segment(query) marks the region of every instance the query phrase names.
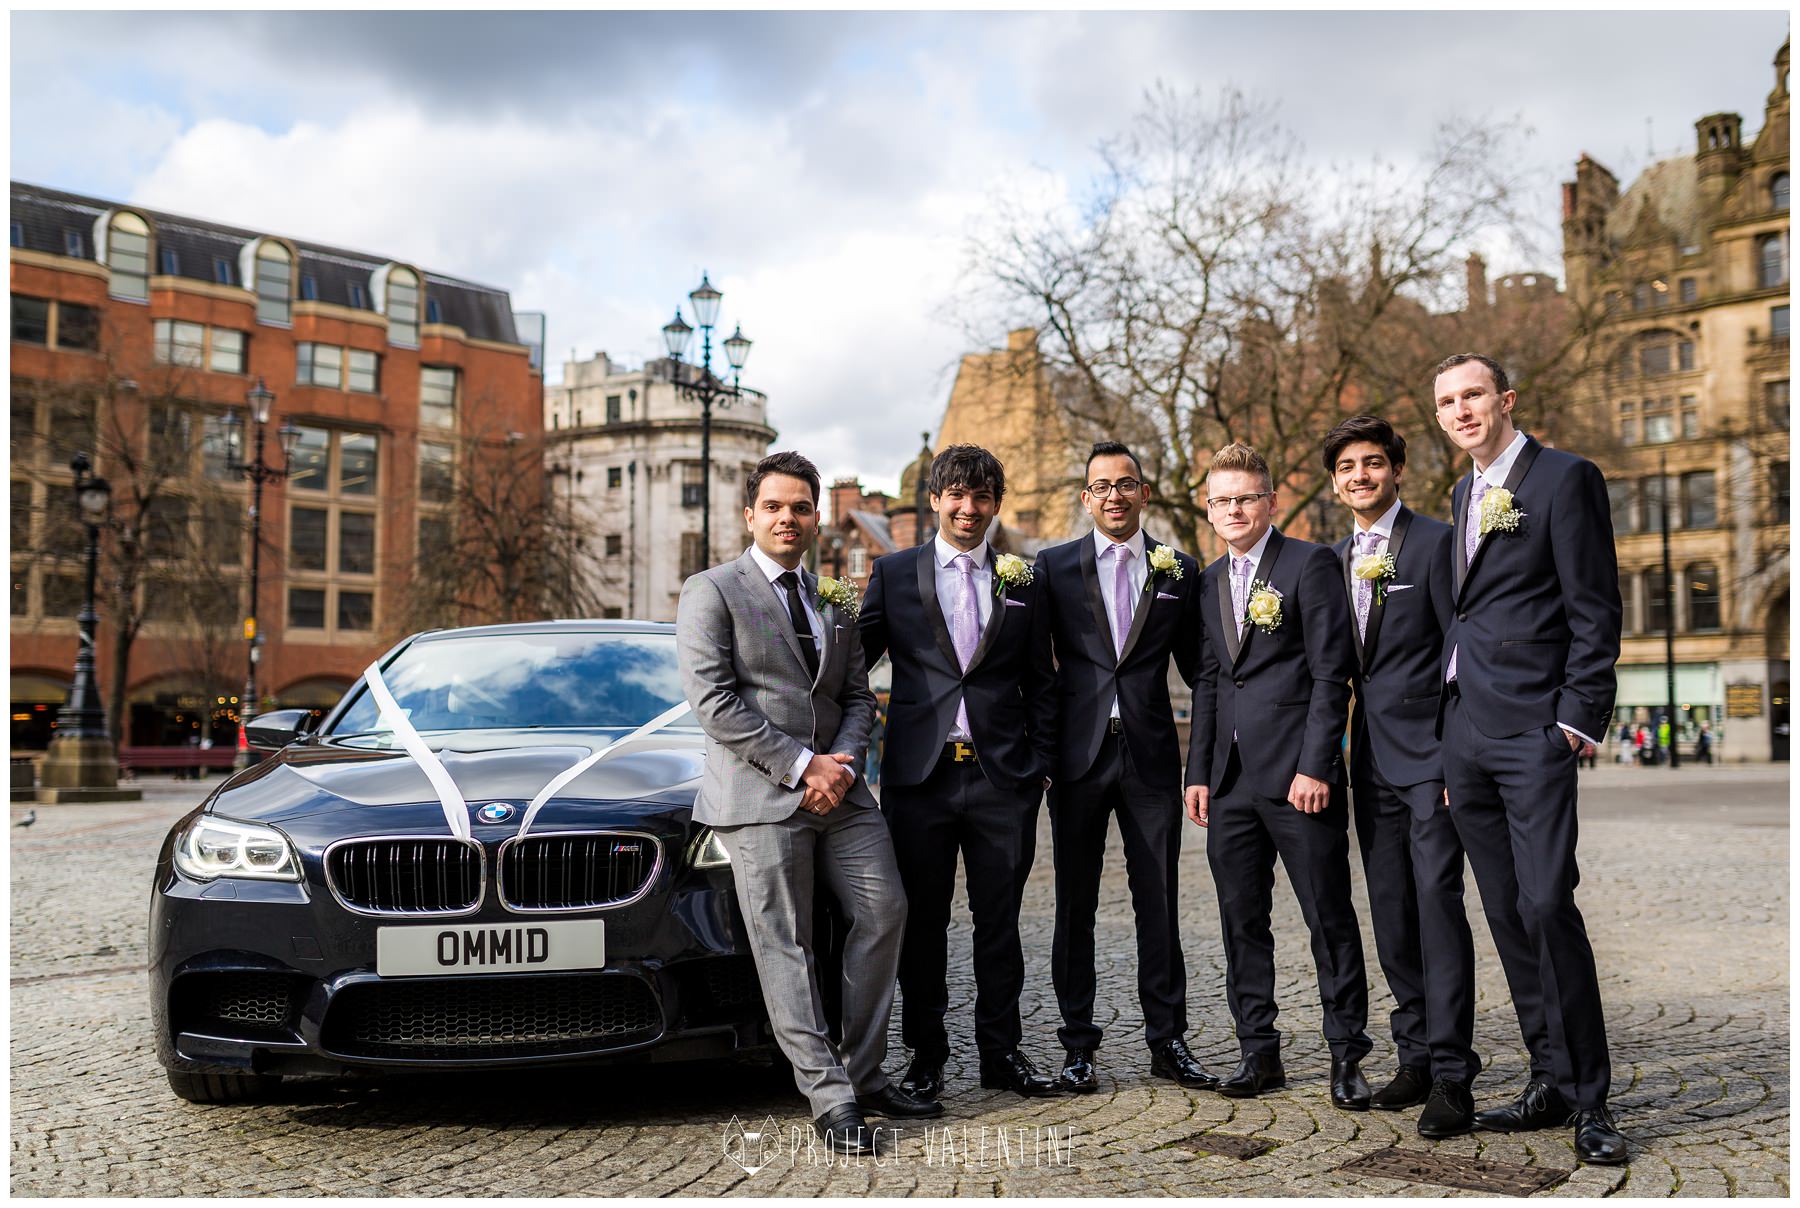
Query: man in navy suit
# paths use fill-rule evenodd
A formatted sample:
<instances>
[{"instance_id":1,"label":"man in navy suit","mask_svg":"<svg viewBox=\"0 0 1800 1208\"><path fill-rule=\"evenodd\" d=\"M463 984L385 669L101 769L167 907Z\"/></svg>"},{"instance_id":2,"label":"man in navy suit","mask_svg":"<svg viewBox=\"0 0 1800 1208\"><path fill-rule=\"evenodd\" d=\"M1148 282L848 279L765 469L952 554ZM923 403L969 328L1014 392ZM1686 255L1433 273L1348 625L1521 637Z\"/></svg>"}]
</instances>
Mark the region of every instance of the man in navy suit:
<instances>
[{"instance_id":1,"label":"man in navy suit","mask_svg":"<svg viewBox=\"0 0 1800 1208\"><path fill-rule=\"evenodd\" d=\"M1190 685L1196 675L1204 627L1199 607L1199 567L1193 557L1153 542L1140 525L1151 492L1136 458L1121 442L1100 442L1090 451L1081 501L1096 525L1092 533L1042 552L1036 564L1045 581L1058 673L1058 760L1050 801L1056 880L1056 911L1051 970L1064 1022L1059 1034L1067 1055L1059 1080L1072 1093L1092 1093L1098 1086L1094 1057L1104 1035L1093 1019L1096 988L1094 932L1109 816L1118 815L1136 924L1139 992L1153 1074L1190 1087L1211 1088L1218 1082L1186 1048L1185 966L1180 946L1177 902L1182 766L1167 684L1170 658Z\"/></svg>"},{"instance_id":2,"label":"man in navy suit","mask_svg":"<svg viewBox=\"0 0 1800 1208\"><path fill-rule=\"evenodd\" d=\"M1487 356L1467 353L1449 357L1435 369L1433 393L1439 423L1474 465L1453 490L1455 602L1447 633L1441 712L1448 805L1471 862L1525 1030L1530 1031L1518 988L1536 985L1550 1036L1551 1077L1537 1068L1517 1101L1476 1115L1479 1127L1510 1132L1574 1125L1574 1149L1583 1162L1619 1164L1628 1150L1607 1105L1610 1061L1593 954L1576 901L1577 752L1611 725L1622 614L1609 502L1602 474L1590 461L1544 446L1513 427L1515 396L1502 366ZM1495 917L1496 907L1516 903L1523 936Z\"/></svg>"},{"instance_id":3,"label":"man in navy suit","mask_svg":"<svg viewBox=\"0 0 1800 1208\"><path fill-rule=\"evenodd\" d=\"M1342 745L1355 657L1340 564L1327 547L1284 537L1271 525L1277 498L1265 459L1248 446L1233 443L1213 455L1206 487L1209 519L1229 549L1203 573L1201 606L1209 621L1195 694L1185 794L1188 817L1208 831L1208 856L1217 889L1227 961L1227 991L1242 1054L1239 1067L1216 1088L1229 1097L1250 1097L1285 1084L1276 1019L1273 936L1270 929L1274 863L1279 854L1310 932L1331 1062L1331 1099L1342 1110L1368 1110L1371 1093L1359 1065L1372 1046L1366 1034L1367 990L1360 932L1351 901Z\"/></svg>"},{"instance_id":4,"label":"man in navy suit","mask_svg":"<svg viewBox=\"0 0 1800 1208\"><path fill-rule=\"evenodd\" d=\"M1323 461L1338 496L1355 516L1351 534L1332 547L1341 559L1357 653L1350 761L1354 814L1380 964L1396 1002L1389 1020L1400 1064L1393 1081L1370 1099L1376 1109L1397 1110L1425 1102L1417 1130L1431 1140L1465 1134L1475 1127L1471 1085L1481 1067L1473 1048L1475 958L1463 900L1464 851L1443 799L1443 758L1436 730L1444 631L1449 620L1453 591L1452 526L1412 512L1399 499L1406 463L1406 441L1384 418L1358 415L1339 424L1324 441ZM1520 988L1520 1014L1534 1061L1547 1070L1549 1046L1533 985ZM1522 937L1522 925L1511 903L1495 904L1503 926Z\"/></svg>"},{"instance_id":5,"label":"man in navy suit","mask_svg":"<svg viewBox=\"0 0 1800 1208\"><path fill-rule=\"evenodd\" d=\"M1055 673L1043 587L1020 558L997 558L985 537L1005 492L1003 467L991 453L974 445L954 445L936 455L927 482L940 532L930 543L883 557L874 563L859 621L866 656L871 663L885 651L893 661L881 807L890 827L909 908L899 971L903 1041L915 1054L902 1086L912 1095L934 1100L942 1090L948 1042L947 942L958 850L962 852L973 927L976 1037L982 1086L1032 1097L1057 1093L1059 1087L1021 1052L1020 995L1025 975L1017 917L1035 850L1037 811L1055 759Z\"/></svg>"}]
</instances>

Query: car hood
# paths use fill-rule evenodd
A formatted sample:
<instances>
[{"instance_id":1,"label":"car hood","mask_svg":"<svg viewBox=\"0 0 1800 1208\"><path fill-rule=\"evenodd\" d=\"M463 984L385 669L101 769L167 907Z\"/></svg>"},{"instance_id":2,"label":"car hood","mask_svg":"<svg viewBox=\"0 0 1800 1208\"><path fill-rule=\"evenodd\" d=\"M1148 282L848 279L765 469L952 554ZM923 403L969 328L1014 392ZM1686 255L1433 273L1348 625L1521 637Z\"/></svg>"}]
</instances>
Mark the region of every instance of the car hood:
<instances>
[{"instance_id":1,"label":"car hood","mask_svg":"<svg viewBox=\"0 0 1800 1208\"><path fill-rule=\"evenodd\" d=\"M438 806L438 795L420 765L405 750L366 748L328 739L317 743L291 746L224 783L209 806L214 813L246 821L285 822L320 814L423 805ZM427 737L471 809L493 800L523 806L556 776L597 749L622 737L622 732L545 733L480 731ZM556 801L633 802L691 806L703 770L704 746L698 734L665 730L604 759L558 790Z\"/></svg>"}]
</instances>

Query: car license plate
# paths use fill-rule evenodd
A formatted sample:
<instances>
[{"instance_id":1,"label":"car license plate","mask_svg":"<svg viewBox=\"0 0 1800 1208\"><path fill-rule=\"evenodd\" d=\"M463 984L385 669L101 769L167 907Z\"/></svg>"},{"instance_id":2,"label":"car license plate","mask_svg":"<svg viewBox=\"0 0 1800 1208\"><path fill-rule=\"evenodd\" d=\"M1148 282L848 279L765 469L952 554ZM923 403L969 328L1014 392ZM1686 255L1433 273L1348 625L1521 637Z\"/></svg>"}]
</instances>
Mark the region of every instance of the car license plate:
<instances>
[{"instance_id":1,"label":"car license plate","mask_svg":"<svg viewBox=\"0 0 1800 1208\"><path fill-rule=\"evenodd\" d=\"M454 973L492 973L597 969L605 966L604 920L573 920L491 925L471 924L433 926L385 926L377 929L376 973L387 978Z\"/></svg>"}]
</instances>

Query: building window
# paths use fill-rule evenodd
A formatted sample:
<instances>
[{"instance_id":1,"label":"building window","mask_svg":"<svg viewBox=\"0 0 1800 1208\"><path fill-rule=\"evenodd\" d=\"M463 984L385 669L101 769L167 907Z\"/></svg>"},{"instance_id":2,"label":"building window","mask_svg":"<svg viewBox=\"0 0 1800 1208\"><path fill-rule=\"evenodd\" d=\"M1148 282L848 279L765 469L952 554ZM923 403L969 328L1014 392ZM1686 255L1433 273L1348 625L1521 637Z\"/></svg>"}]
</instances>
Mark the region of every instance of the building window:
<instances>
[{"instance_id":1,"label":"building window","mask_svg":"<svg viewBox=\"0 0 1800 1208\"><path fill-rule=\"evenodd\" d=\"M418 277L412 270L398 266L390 266L385 283L385 312L387 316L389 340L395 345L417 346L419 338L420 289Z\"/></svg>"},{"instance_id":2,"label":"building window","mask_svg":"<svg viewBox=\"0 0 1800 1208\"><path fill-rule=\"evenodd\" d=\"M1621 574L1619 583L1621 595L1622 613L1622 634L1628 636L1638 632L1638 577L1634 574Z\"/></svg>"},{"instance_id":3,"label":"building window","mask_svg":"<svg viewBox=\"0 0 1800 1208\"><path fill-rule=\"evenodd\" d=\"M1636 531L1635 485L1628 480L1608 480L1607 485L1614 534L1629 534Z\"/></svg>"},{"instance_id":4,"label":"building window","mask_svg":"<svg viewBox=\"0 0 1800 1208\"><path fill-rule=\"evenodd\" d=\"M289 488L293 489L327 491L331 433L326 430L314 427L301 426L290 462Z\"/></svg>"},{"instance_id":5,"label":"building window","mask_svg":"<svg viewBox=\"0 0 1800 1208\"><path fill-rule=\"evenodd\" d=\"M76 258L86 258L85 239L80 231L69 229L64 230L66 255Z\"/></svg>"},{"instance_id":6,"label":"building window","mask_svg":"<svg viewBox=\"0 0 1800 1208\"><path fill-rule=\"evenodd\" d=\"M614 490L622 488L623 472L621 467L614 466L607 469L607 487Z\"/></svg>"},{"instance_id":7,"label":"building window","mask_svg":"<svg viewBox=\"0 0 1800 1208\"><path fill-rule=\"evenodd\" d=\"M338 629L342 631L370 631L373 627L373 594L366 592L340 591L338 595Z\"/></svg>"},{"instance_id":8,"label":"building window","mask_svg":"<svg viewBox=\"0 0 1800 1208\"><path fill-rule=\"evenodd\" d=\"M706 569L706 561L700 533L683 533L681 539L681 576L683 580Z\"/></svg>"},{"instance_id":9,"label":"building window","mask_svg":"<svg viewBox=\"0 0 1800 1208\"><path fill-rule=\"evenodd\" d=\"M302 300L311 301L317 301L318 295L318 288L316 276L308 274L302 276L300 284L300 296Z\"/></svg>"},{"instance_id":10,"label":"building window","mask_svg":"<svg viewBox=\"0 0 1800 1208\"><path fill-rule=\"evenodd\" d=\"M367 309L366 291L362 285L353 283L349 287L350 306L357 309Z\"/></svg>"},{"instance_id":11,"label":"building window","mask_svg":"<svg viewBox=\"0 0 1800 1208\"><path fill-rule=\"evenodd\" d=\"M201 448L202 474L207 480L220 482L235 480L238 476L233 466L233 452L229 443L229 429L223 415L211 414L203 418Z\"/></svg>"},{"instance_id":12,"label":"building window","mask_svg":"<svg viewBox=\"0 0 1800 1208\"><path fill-rule=\"evenodd\" d=\"M1677 343L1677 366L1680 371L1692 371L1695 366L1695 345L1690 341L1683 340Z\"/></svg>"},{"instance_id":13,"label":"building window","mask_svg":"<svg viewBox=\"0 0 1800 1208\"><path fill-rule=\"evenodd\" d=\"M346 384L349 391L373 394L379 391L379 354L365 350L349 349L347 353L348 371Z\"/></svg>"},{"instance_id":14,"label":"building window","mask_svg":"<svg viewBox=\"0 0 1800 1208\"><path fill-rule=\"evenodd\" d=\"M202 522L205 545L209 555L222 567L237 567L241 565L242 549L245 533L243 501L236 499L211 500L202 507Z\"/></svg>"},{"instance_id":15,"label":"building window","mask_svg":"<svg viewBox=\"0 0 1800 1208\"><path fill-rule=\"evenodd\" d=\"M153 355L156 363L198 368L204 364L206 328L202 324L160 319L153 322Z\"/></svg>"},{"instance_id":16,"label":"building window","mask_svg":"<svg viewBox=\"0 0 1800 1208\"><path fill-rule=\"evenodd\" d=\"M151 500L147 507L148 518L145 527L144 553L151 559L171 559L179 557L186 552L189 511L188 500L174 497L163 496Z\"/></svg>"},{"instance_id":17,"label":"building window","mask_svg":"<svg viewBox=\"0 0 1800 1208\"><path fill-rule=\"evenodd\" d=\"M326 569L329 517L329 510L321 508L293 507L290 514L289 537L289 569L296 571L322 571Z\"/></svg>"},{"instance_id":18,"label":"building window","mask_svg":"<svg viewBox=\"0 0 1800 1208\"><path fill-rule=\"evenodd\" d=\"M618 534L607 534L604 539L604 552L606 557L619 557L622 553L622 537Z\"/></svg>"},{"instance_id":19,"label":"building window","mask_svg":"<svg viewBox=\"0 0 1800 1208\"><path fill-rule=\"evenodd\" d=\"M150 229L142 217L127 210L113 213L107 225L107 264L110 271L109 293L116 297L142 301L147 301L148 287Z\"/></svg>"},{"instance_id":20,"label":"building window","mask_svg":"<svg viewBox=\"0 0 1800 1208\"><path fill-rule=\"evenodd\" d=\"M1665 578L1660 570L1647 570L1643 576L1644 606L1644 629L1646 633L1655 634L1662 633L1668 627L1669 607L1670 602L1665 594Z\"/></svg>"},{"instance_id":21,"label":"building window","mask_svg":"<svg viewBox=\"0 0 1800 1208\"><path fill-rule=\"evenodd\" d=\"M431 442L420 442L419 496L426 503L449 503L454 496L454 446Z\"/></svg>"},{"instance_id":22,"label":"building window","mask_svg":"<svg viewBox=\"0 0 1800 1208\"><path fill-rule=\"evenodd\" d=\"M1682 527L1690 529L1704 529L1717 527L1715 473L1709 470L1684 474L1681 479L1682 501Z\"/></svg>"},{"instance_id":23,"label":"building window","mask_svg":"<svg viewBox=\"0 0 1800 1208\"><path fill-rule=\"evenodd\" d=\"M1678 287L1680 300L1683 304L1697 302L1698 295L1697 278L1687 277L1679 280Z\"/></svg>"},{"instance_id":24,"label":"building window","mask_svg":"<svg viewBox=\"0 0 1800 1208\"><path fill-rule=\"evenodd\" d=\"M1632 310L1637 311L1648 309L1652 304L1653 291L1648 283L1639 283L1634 288Z\"/></svg>"},{"instance_id":25,"label":"building window","mask_svg":"<svg viewBox=\"0 0 1800 1208\"><path fill-rule=\"evenodd\" d=\"M1675 419L1669 400L1665 398L1660 400L1643 400L1643 439L1645 443L1667 443L1675 439Z\"/></svg>"},{"instance_id":26,"label":"building window","mask_svg":"<svg viewBox=\"0 0 1800 1208\"><path fill-rule=\"evenodd\" d=\"M14 341L47 346L49 339L51 304L49 300L12 294L12 337Z\"/></svg>"},{"instance_id":27,"label":"building window","mask_svg":"<svg viewBox=\"0 0 1800 1208\"><path fill-rule=\"evenodd\" d=\"M152 465L163 473L177 475L187 474L191 465L194 448L192 437L192 416L185 408L164 405L152 408L149 419L149 452Z\"/></svg>"},{"instance_id":28,"label":"building window","mask_svg":"<svg viewBox=\"0 0 1800 1208\"><path fill-rule=\"evenodd\" d=\"M1618 403L1619 421L1619 436L1621 444L1628 446L1637 443L1637 422L1635 416L1635 404L1628 401Z\"/></svg>"},{"instance_id":29,"label":"building window","mask_svg":"<svg viewBox=\"0 0 1800 1208\"><path fill-rule=\"evenodd\" d=\"M337 434L338 465L337 478L338 488L341 493L353 495L371 495L376 493L378 478L378 438L375 434L342 432Z\"/></svg>"},{"instance_id":30,"label":"building window","mask_svg":"<svg viewBox=\"0 0 1800 1208\"><path fill-rule=\"evenodd\" d=\"M1708 562L1688 566L1685 573L1687 585L1687 629L1692 632L1715 631L1721 629L1720 586L1716 566Z\"/></svg>"},{"instance_id":31,"label":"building window","mask_svg":"<svg viewBox=\"0 0 1800 1208\"><path fill-rule=\"evenodd\" d=\"M422 561L448 556L452 549L452 536L449 518L442 515L425 515L420 518L417 543L418 557Z\"/></svg>"},{"instance_id":32,"label":"building window","mask_svg":"<svg viewBox=\"0 0 1800 1208\"><path fill-rule=\"evenodd\" d=\"M1673 493L1674 483L1673 477L1650 476L1641 480L1639 493L1642 501L1641 531L1660 533L1663 527L1663 502L1667 490L1672 524L1675 518L1673 505L1677 502Z\"/></svg>"},{"instance_id":33,"label":"building window","mask_svg":"<svg viewBox=\"0 0 1800 1208\"><path fill-rule=\"evenodd\" d=\"M336 346L302 342L296 345L296 383L336 389L342 386L343 349Z\"/></svg>"},{"instance_id":34,"label":"building window","mask_svg":"<svg viewBox=\"0 0 1800 1208\"><path fill-rule=\"evenodd\" d=\"M286 246L276 241L265 239L258 245L254 261L257 322L287 326L291 321L291 307L293 280L292 255Z\"/></svg>"},{"instance_id":35,"label":"building window","mask_svg":"<svg viewBox=\"0 0 1800 1208\"><path fill-rule=\"evenodd\" d=\"M1758 286L1765 288L1780 286L1788 280L1787 238L1784 232L1762 236L1757 242L1758 258Z\"/></svg>"},{"instance_id":36,"label":"building window","mask_svg":"<svg viewBox=\"0 0 1800 1208\"><path fill-rule=\"evenodd\" d=\"M861 546L854 546L849 552L849 574L853 577L861 577L867 573L868 565L867 550Z\"/></svg>"},{"instance_id":37,"label":"building window","mask_svg":"<svg viewBox=\"0 0 1800 1208\"><path fill-rule=\"evenodd\" d=\"M621 421L622 409L622 396L618 395L606 396L605 405L606 424L616 424Z\"/></svg>"},{"instance_id":38,"label":"building window","mask_svg":"<svg viewBox=\"0 0 1800 1208\"><path fill-rule=\"evenodd\" d=\"M23 223L15 220L11 222L11 247L24 247Z\"/></svg>"},{"instance_id":39,"label":"building window","mask_svg":"<svg viewBox=\"0 0 1800 1208\"><path fill-rule=\"evenodd\" d=\"M323 630L325 626L325 591L314 588L290 588L288 592L288 628L293 629L314 629Z\"/></svg>"},{"instance_id":40,"label":"building window","mask_svg":"<svg viewBox=\"0 0 1800 1208\"><path fill-rule=\"evenodd\" d=\"M373 513L357 512L343 512L338 515L338 545L337 568L340 573L373 574L375 569L375 517Z\"/></svg>"},{"instance_id":41,"label":"building window","mask_svg":"<svg viewBox=\"0 0 1800 1208\"><path fill-rule=\"evenodd\" d=\"M456 428L456 404L458 373L454 368L431 366L423 366L421 370L420 399L420 426L428 428L451 429Z\"/></svg>"},{"instance_id":42,"label":"building window","mask_svg":"<svg viewBox=\"0 0 1800 1208\"><path fill-rule=\"evenodd\" d=\"M162 248L159 252L159 259L161 274L169 276L179 275L179 258L177 252L170 248Z\"/></svg>"},{"instance_id":43,"label":"building window","mask_svg":"<svg viewBox=\"0 0 1800 1208\"><path fill-rule=\"evenodd\" d=\"M1770 328L1771 340L1778 344L1786 344L1789 339L1789 308L1786 304L1771 308L1770 317Z\"/></svg>"},{"instance_id":44,"label":"building window","mask_svg":"<svg viewBox=\"0 0 1800 1208\"><path fill-rule=\"evenodd\" d=\"M307 470L297 498L290 505L288 573L299 596L304 622L289 621L300 628L363 632L373 626L373 578L377 569L378 513L371 495L378 442L373 434L313 428L302 430ZM295 595L290 592L290 616L295 612Z\"/></svg>"},{"instance_id":45,"label":"building window","mask_svg":"<svg viewBox=\"0 0 1800 1208\"><path fill-rule=\"evenodd\" d=\"M705 480L703 464L698 462L683 462L682 468L681 505L685 508L698 508L704 505Z\"/></svg>"},{"instance_id":46,"label":"building window","mask_svg":"<svg viewBox=\"0 0 1800 1208\"><path fill-rule=\"evenodd\" d=\"M1789 380L1783 379L1764 383L1764 410L1766 419L1771 426L1785 431L1790 425Z\"/></svg>"},{"instance_id":47,"label":"building window","mask_svg":"<svg viewBox=\"0 0 1800 1208\"><path fill-rule=\"evenodd\" d=\"M1770 463L1770 523L1789 524L1790 506L1790 463L1786 459Z\"/></svg>"},{"instance_id":48,"label":"building window","mask_svg":"<svg viewBox=\"0 0 1800 1208\"><path fill-rule=\"evenodd\" d=\"M1665 375L1671 372L1672 361L1670 345L1667 341L1641 345L1639 351L1639 363L1641 373L1647 376Z\"/></svg>"},{"instance_id":49,"label":"building window","mask_svg":"<svg viewBox=\"0 0 1800 1208\"><path fill-rule=\"evenodd\" d=\"M426 298L426 319L429 324L441 324L441 308L438 300L434 298Z\"/></svg>"},{"instance_id":50,"label":"building window","mask_svg":"<svg viewBox=\"0 0 1800 1208\"><path fill-rule=\"evenodd\" d=\"M1776 211L1785 211L1789 209L1789 174L1785 171L1774 174L1770 182L1770 198L1771 208Z\"/></svg>"},{"instance_id":51,"label":"building window","mask_svg":"<svg viewBox=\"0 0 1800 1208\"><path fill-rule=\"evenodd\" d=\"M224 285L232 285L232 274L231 261L225 257L213 257L213 278L216 283Z\"/></svg>"},{"instance_id":52,"label":"building window","mask_svg":"<svg viewBox=\"0 0 1800 1208\"><path fill-rule=\"evenodd\" d=\"M1700 419L1696 396L1689 394L1680 396L1680 420L1683 439L1694 439L1700 435Z\"/></svg>"}]
</instances>

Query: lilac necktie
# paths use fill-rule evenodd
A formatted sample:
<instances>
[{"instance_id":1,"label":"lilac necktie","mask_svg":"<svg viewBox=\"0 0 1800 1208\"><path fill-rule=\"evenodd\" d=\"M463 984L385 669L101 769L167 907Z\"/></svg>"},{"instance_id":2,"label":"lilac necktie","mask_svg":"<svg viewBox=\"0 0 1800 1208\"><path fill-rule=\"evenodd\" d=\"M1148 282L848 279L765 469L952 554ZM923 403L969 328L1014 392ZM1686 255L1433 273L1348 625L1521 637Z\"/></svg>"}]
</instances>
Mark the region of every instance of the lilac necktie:
<instances>
[{"instance_id":1,"label":"lilac necktie","mask_svg":"<svg viewBox=\"0 0 1800 1208\"><path fill-rule=\"evenodd\" d=\"M1465 519L1465 566L1471 565L1480 542L1480 513L1481 503L1491 486L1484 477L1476 474ZM1458 647L1453 648L1446 675L1447 682L1457 680Z\"/></svg>"},{"instance_id":2,"label":"lilac necktie","mask_svg":"<svg viewBox=\"0 0 1800 1208\"><path fill-rule=\"evenodd\" d=\"M979 609L974 579L972 558L967 554L958 554L952 561L952 567L957 573L957 592L952 606L951 621L952 640L963 670L967 670L979 641ZM960 733L971 736L965 701L959 701L956 723Z\"/></svg>"},{"instance_id":3,"label":"lilac necktie","mask_svg":"<svg viewBox=\"0 0 1800 1208\"><path fill-rule=\"evenodd\" d=\"M1355 609L1360 636L1366 641L1368 622L1373 600L1373 581L1358 577L1356 581ZM1376 553L1382 538L1371 530L1355 534L1356 551L1359 559Z\"/></svg>"},{"instance_id":4,"label":"lilac necktie","mask_svg":"<svg viewBox=\"0 0 1800 1208\"><path fill-rule=\"evenodd\" d=\"M1129 566L1134 553L1130 547L1122 543L1115 543L1112 547L1114 567L1111 604L1113 632L1116 656L1122 655L1131 623L1133 610L1133 594Z\"/></svg>"},{"instance_id":5,"label":"lilac necktie","mask_svg":"<svg viewBox=\"0 0 1800 1208\"><path fill-rule=\"evenodd\" d=\"M1234 610L1239 638L1243 635L1248 602L1250 575L1253 569L1249 557L1232 557L1232 577Z\"/></svg>"}]
</instances>

